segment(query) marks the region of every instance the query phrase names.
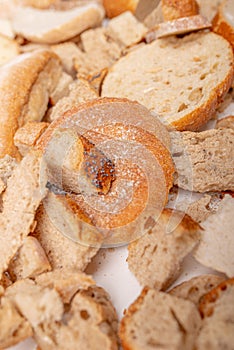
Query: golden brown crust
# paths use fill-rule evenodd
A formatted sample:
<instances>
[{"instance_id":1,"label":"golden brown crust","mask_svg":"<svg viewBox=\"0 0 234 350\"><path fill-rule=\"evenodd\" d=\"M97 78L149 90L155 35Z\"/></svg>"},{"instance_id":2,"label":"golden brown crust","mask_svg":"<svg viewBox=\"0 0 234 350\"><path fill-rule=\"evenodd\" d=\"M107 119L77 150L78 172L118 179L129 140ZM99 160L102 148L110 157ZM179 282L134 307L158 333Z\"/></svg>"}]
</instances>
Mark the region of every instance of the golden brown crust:
<instances>
[{"instance_id":1,"label":"golden brown crust","mask_svg":"<svg viewBox=\"0 0 234 350\"><path fill-rule=\"evenodd\" d=\"M199 7L196 1L197 0L162 0L162 10L163 16L165 21L169 21L184 17L197 15L199 12Z\"/></svg>"},{"instance_id":2,"label":"golden brown crust","mask_svg":"<svg viewBox=\"0 0 234 350\"><path fill-rule=\"evenodd\" d=\"M139 0L117 0L119 1L113 0L103 0L103 4L107 15L107 17L112 18L117 16L126 11L130 11L134 13Z\"/></svg>"},{"instance_id":3,"label":"golden brown crust","mask_svg":"<svg viewBox=\"0 0 234 350\"><path fill-rule=\"evenodd\" d=\"M224 0L220 5L219 8L218 12L214 18L212 22L213 31L222 36L228 41L229 41L232 46L232 47L234 51L234 28L228 21L225 17L224 11L224 7L225 7L227 1Z\"/></svg>"},{"instance_id":4,"label":"golden brown crust","mask_svg":"<svg viewBox=\"0 0 234 350\"><path fill-rule=\"evenodd\" d=\"M14 144L14 135L17 129L22 126L25 122L22 118L22 111L29 100L31 89L36 82L39 75L51 60L58 60L57 56L52 52L45 50L41 50L39 51L22 55L18 57L0 71L0 125L1 123L0 134L1 143L0 150L0 158L3 158L7 154L13 157L20 158L18 151Z\"/></svg>"},{"instance_id":5,"label":"golden brown crust","mask_svg":"<svg viewBox=\"0 0 234 350\"><path fill-rule=\"evenodd\" d=\"M208 122L213 115L214 115L215 111L223 100L224 97L229 90L232 85L234 74L234 65L232 64L228 74L222 82L216 86L210 94L210 97L206 103L199 107L194 110L182 118L171 123L171 127L179 131L197 131L200 127Z\"/></svg>"},{"instance_id":6,"label":"golden brown crust","mask_svg":"<svg viewBox=\"0 0 234 350\"><path fill-rule=\"evenodd\" d=\"M234 278L232 278L227 280L226 280L221 283L215 288L213 289L202 297L200 302L199 305L199 310L203 318L211 316L213 312L214 304L219 297L220 297L223 292L225 293L225 290L230 286L234 286Z\"/></svg>"}]
</instances>

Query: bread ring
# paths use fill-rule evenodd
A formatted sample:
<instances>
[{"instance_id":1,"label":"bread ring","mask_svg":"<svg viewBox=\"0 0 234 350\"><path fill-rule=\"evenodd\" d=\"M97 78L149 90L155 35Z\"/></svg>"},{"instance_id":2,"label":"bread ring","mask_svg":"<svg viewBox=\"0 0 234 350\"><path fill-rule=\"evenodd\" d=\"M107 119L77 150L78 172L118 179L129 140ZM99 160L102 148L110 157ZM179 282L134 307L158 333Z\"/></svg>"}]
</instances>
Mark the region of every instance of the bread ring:
<instances>
[{"instance_id":1,"label":"bread ring","mask_svg":"<svg viewBox=\"0 0 234 350\"><path fill-rule=\"evenodd\" d=\"M82 138L89 140L103 156L102 162L97 163L94 168L86 168L86 183L90 181L90 173L101 171L103 177L109 179L109 187L106 192L101 195L88 191L83 187L78 173L77 180L80 193L69 193L63 188L58 188L50 194L44 204L54 224L67 236L82 243L94 245L101 240L105 246L111 244L117 245L125 243L144 233L144 229L149 224L150 216L159 214L167 200L168 193L173 181L174 167L168 150L162 141L168 143L168 136L165 128L148 112L146 108L137 103L123 99L104 98L85 103L77 108L69 111L52 123L39 141L38 146L44 152L45 160L53 159L51 150L56 149L57 154L61 154L58 143L54 144L56 131L68 133L74 145L78 144ZM69 144L68 152L64 152L62 158L67 155L70 163L75 164L75 149L79 150L77 156L80 163L86 163L86 158L81 156L82 148L77 148ZM109 174L103 167L107 159L109 159ZM77 133L77 139L71 137L72 133ZM64 142L62 148L66 148L69 143ZM70 150L73 150L73 158L70 157ZM157 130L157 135L153 134L153 130ZM64 184L62 179L59 184ZM56 170L58 175L58 166Z\"/></svg>"}]
</instances>

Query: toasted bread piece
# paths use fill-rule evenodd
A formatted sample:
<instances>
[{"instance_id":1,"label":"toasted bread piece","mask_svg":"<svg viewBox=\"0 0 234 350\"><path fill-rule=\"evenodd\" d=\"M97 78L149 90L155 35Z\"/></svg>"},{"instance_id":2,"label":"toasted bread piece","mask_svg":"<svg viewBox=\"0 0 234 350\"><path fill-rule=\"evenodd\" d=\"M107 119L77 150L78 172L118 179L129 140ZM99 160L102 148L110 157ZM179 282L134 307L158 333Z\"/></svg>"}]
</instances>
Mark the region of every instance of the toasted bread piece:
<instances>
[{"instance_id":1,"label":"toasted bread piece","mask_svg":"<svg viewBox=\"0 0 234 350\"><path fill-rule=\"evenodd\" d=\"M168 209L165 209L157 221L155 220L153 228L149 230L146 234L136 241L130 244L128 248L129 254L127 259L129 268L134 274L142 286L148 286L160 290L165 290L173 283L178 276L183 260L193 249L198 243L200 236L200 226L187 216L183 216L182 212L174 212ZM172 226L172 232L167 230Z\"/></svg>"},{"instance_id":2,"label":"toasted bread piece","mask_svg":"<svg viewBox=\"0 0 234 350\"><path fill-rule=\"evenodd\" d=\"M211 349L214 350L224 349L231 350L233 349L234 339L234 312L233 308L234 302L234 280L233 278L223 282L218 286L209 292L201 299L199 307L201 314L203 318L202 326L197 339L195 348L199 350Z\"/></svg>"},{"instance_id":3,"label":"toasted bread piece","mask_svg":"<svg viewBox=\"0 0 234 350\"><path fill-rule=\"evenodd\" d=\"M87 290L91 286L95 284L94 280L89 276L83 273L68 269L60 269L56 269L50 272L44 273L36 277L36 283L43 287L47 287L54 288L59 294L62 299L64 304L70 303L74 295L80 290Z\"/></svg>"},{"instance_id":4,"label":"toasted bread piece","mask_svg":"<svg viewBox=\"0 0 234 350\"><path fill-rule=\"evenodd\" d=\"M232 0L223 0L219 6L218 12L214 19L213 20L213 31L221 35L227 40L229 41L232 46L232 47L234 51L234 4Z\"/></svg>"},{"instance_id":5,"label":"toasted bread piece","mask_svg":"<svg viewBox=\"0 0 234 350\"><path fill-rule=\"evenodd\" d=\"M64 72L63 72L57 86L56 87L52 93L50 97L50 102L52 106L54 105L60 100L64 97L68 95L70 91L69 88L70 85L73 81L72 77L68 74Z\"/></svg>"},{"instance_id":6,"label":"toasted bread piece","mask_svg":"<svg viewBox=\"0 0 234 350\"><path fill-rule=\"evenodd\" d=\"M148 44L149 43L157 38L161 38L174 35L184 34L197 31L199 30L206 29L211 27L211 23L204 17L200 15L196 15L194 16L185 17L165 22L163 22L159 24L147 33L145 37Z\"/></svg>"},{"instance_id":7,"label":"toasted bread piece","mask_svg":"<svg viewBox=\"0 0 234 350\"><path fill-rule=\"evenodd\" d=\"M32 329L29 323L18 311L11 300L7 299L9 298L1 297L0 316L0 330L1 328L0 337L0 347L4 349L17 344L27 338L32 336Z\"/></svg>"},{"instance_id":8,"label":"toasted bread piece","mask_svg":"<svg viewBox=\"0 0 234 350\"><path fill-rule=\"evenodd\" d=\"M27 278L34 278L41 273L46 272L51 270L51 266L47 258L43 249L37 239L29 236L30 237L26 237L22 245L9 265L8 270L13 281L20 279Z\"/></svg>"},{"instance_id":9,"label":"toasted bread piece","mask_svg":"<svg viewBox=\"0 0 234 350\"><path fill-rule=\"evenodd\" d=\"M90 261L91 261L92 257L96 255L98 248L94 248L82 245L78 243L71 240L63 235L56 226L54 226L46 212L45 208L41 206L38 211L36 216L37 224L36 228L33 234L40 242L48 258L53 270L62 268L66 270L70 269L78 271L84 271Z\"/></svg>"},{"instance_id":10,"label":"toasted bread piece","mask_svg":"<svg viewBox=\"0 0 234 350\"><path fill-rule=\"evenodd\" d=\"M1 34L0 35L0 66L1 66L5 64L14 58L19 54L19 46L17 42Z\"/></svg>"},{"instance_id":11,"label":"toasted bread piece","mask_svg":"<svg viewBox=\"0 0 234 350\"><path fill-rule=\"evenodd\" d=\"M109 21L106 32L108 36L109 36L117 42L123 47L128 47L134 44L136 44L143 39L144 35L145 34L147 30L145 26L135 18L133 14L130 11L126 11L128 12L125 12L119 16Z\"/></svg>"},{"instance_id":12,"label":"toasted bread piece","mask_svg":"<svg viewBox=\"0 0 234 350\"><path fill-rule=\"evenodd\" d=\"M218 120L215 127L220 129L221 128L227 128L234 129L234 116L228 116L222 119Z\"/></svg>"},{"instance_id":13,"label":"toasted bread piece","mask_svg":"<svg viewBox=\"0 0 234 350\"><path fill-rule=\"evenodd\" d=\"M17 148L22 156L25 156L29 151L36 143L37 141L49 125L49 123L43 122L27 122L26 124L17 130L14 136L14 143Z\"/></svg>"},{"instance_id":14,"label":"toasted bread piece","mask_svg":"<svg viewBox=\"0 0 234 350\"><path fill-rule=\"evenodd\" d=\"M17 251L22 245L25 238L27 237L34 225L34 218L36 210L46 193L40 178L41 166L41 155L39 151L35 151L28 154L14 170L12 175L9 180L7 188L4 194L3 203L3 210L0 216L0 279L2 274L7 268L10 261L15 255Z\"/></svg>"},{"instance_id":15,"label":"toasted bread piece","mask_svg":"<svg viewBox=\"0 0 234 350\"><path fill-rule=\"evenodd\" d=\"M193 16L197 15L199 12L199 7L196 0L162 0L162 10L163 16L165 21L169 21L184 17Z\"/></svg>"},{"instance_id":16,"label":"toasted bread piece","mask_svg":"<svg viewBox=\"0 0 234 350\"><path fill-rule=\"evenodd\" d=\"M192 302L175 297L168 294L151 289L145 288L133 304L127 309L123 318L120 324L119 334L122 344L123 350L136 350L140 349L149 350L154 349L193 350L196 336L201 323L199 314L195 306Z\"/></svg>"},{"instance_id":17,"label":"toasted bread piece","mask_svg":"<svg viewBox=\"0 0 234 350\"><path fill-rule=\"evenodd\" d=\"M201 298L203 297L203 295L209 292L214 288L218 286L218 285L225 280L221 277L216 275L201 275L196 277L195 277L178 285L169 291L169 294L177 297L189 300L198 306Z\"/></svg>"},{"instance_id":18,"label":"toasted bread piece","mask_svg":"<svg viewBox=\"0 0 234 350\"><path fill-rule=\"evenodd\" d=\"M104 81L102 88L102 96L126 97L141 103L157 115L168 127L180 130L196 130L210 119L220 103L222 98L227 92L232 84L233 74L233 52L228 42L219 36L213 33L193 33L183 38L171 37L157 40L152 43L130 53L126 56L120 59L111 69ZM178 63L178 56L180 59Z\"/></svg>"},{"instance_id":19,"label":"toasted bread piece","mask_svg":"<svg viewBox=\"0 0 234 350\"><path fill-rule=\"evenodd\" d=\"M176 181L179 187L187 190L200 192L234 190L234 166L233 162L234 156L234 150L233 146L234 138L234 131L231 129L213 129L197 133L191 132L176 133L171 133L172 139L172 153L178 175L178 179Z\"/></svg>"},{"instance_id":20,"label":"toasted bread piece","mask_svg":"<svg viewBox=\"0 0 234 350\"><path fill-rule=\"evenodd\" d=\"M116 2L115 0L103 0L103 5L105 9L106 13L109 18L115 17L126 11L130 11L134 13L139 0L120 0Z\"/></svg>"},{"instance_id":21,"label":"toasted bread piece","mask_svg":"<svg viewBox=\"0 0 234 350\"><path fill-rule=\"evenodd\" d=\"M59 11L51 9L45 10L38 9L27 7L16 7L12 14L12 20L13 30L18 34L29 40L34 42L52 44L67 40L79 34L90 27L94 27L100 24L104 16L104 10L101 4L96 1L91 1L65 11Z\"/></svg>"},{"instance_id":22,"label":"toasted bread piece","mask_svg":"<svg viewBox=\"0 0 234 350\"><path fill-rule=\"evenodd\" d=\"M222 201L220 201L217 211L209 216L202 224L202 227L205 229L202 234L200 243L196 250L194 255L197 260L202 264L224 273L229 277L232 277L234 274L234 258L232 253L234 245L233 229L234 227L233 219L234 199L231 195L226 195Z\"/></svg>"},{"instance_id":23,"label":"toasted bread piece","mask_svg":"<svg viewBox=\"0 0 234 350\"><path fill-rule=\"evenodd\" d=\"M7 154L14 157L20 157L17 148L15 147L13 138L17 129L29 121L40 121L43 117L47 108L50 95L57 83L61 73L61 68L58 58L53 52L42 50L27 54L20 55L4 67L0 72L0 121L1 125L0 132L1 143L0 148L0 158L2 158ZM21 87L19 95L19 85Z\"/></svg>"}]
</instances>

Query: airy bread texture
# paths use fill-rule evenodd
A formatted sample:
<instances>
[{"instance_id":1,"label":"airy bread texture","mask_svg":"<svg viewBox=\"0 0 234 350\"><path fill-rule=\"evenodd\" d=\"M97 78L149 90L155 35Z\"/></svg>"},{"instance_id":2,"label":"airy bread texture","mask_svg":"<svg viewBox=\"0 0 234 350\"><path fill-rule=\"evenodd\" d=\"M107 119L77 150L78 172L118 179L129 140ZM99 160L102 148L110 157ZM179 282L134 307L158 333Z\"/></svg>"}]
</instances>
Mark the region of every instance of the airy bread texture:
<instances>
[{"instance_id":1,"label":"airy bread texture","mask_svg":"<svg viewBox=\"0 0 234 350\"><path fill-rule=\"evenodd\" d=\"M234 258L232 253L234 248L233 223L234 197L233 199L230 195L226 195L222 201L220 201L218 208L216 212L211 214L206 220L202 222L202 226L204 229L201 236L201 240L199 245L195 251L195 258L202 264L208 267L210 267L220 272L224 273L229 277L233 277L234 273Z\"/></svg>"},{"instance_id":2,"label":"airy bread texture","mask_svg":"<svg viewBox=\"0 0 234 350\"><path fill-rule=\"evenodd\" d=\"M174 132L171 133L172 145L172 154L178 176L176 182L178 186L186 190L201 192L234 190L234 166L233 162L234 156L234 150L233 146L234 138L234 130L230 129L212 129L205 131L196 133L194 132L182 132L184 133Z\"/></svg>"},{"instance_id":3,"label":"airy bread texture","mask_svg":"<svg viewBox=\"0 0 234 350\"><path fill-rule=\"evenodd\" d=\"M222 35L225 39L229 41L232 46L232 47L234 51L234 4L232 0L223 0L219 6L218 12L214 19L213 20L213 30L218 34Z\"/></svg>"},{"instance_id":4,"label":"airy bread texture","mask_svg":"<svg viewBox=\"0 0 234 350\"><path fill-rule=\"evenodd\" d=\"M219 36L213 33L196 33L180 38L175 37L171 38L159 39L132 52L118 61L111 69L104 81L102 88L102 96L126 97L133 100L136 100L144 105L158 116L168 127L180 130L196 130L210 119L221 101L222 97L226 94L232 83L233 77L233 52L228 42Z\"/></svg>"},{"instance_id":5,"label":"airy bread texture","mask_svg":"<svg viewBox=\"0 0 234 350\"><path fill-rule=\"evenodd\" d=\"M234 279L233 278L223 282L215 288L206 294L201 300L199 307L201 314L203 318L202 326L197 339L195 347L198 350L205 350L209 349L216 350L224 349L231 350L233 349L234 339L234 314L233 310L234 300Z\"/></svg>"},{"instance_id":6,"label":"airy bread texture","mask_svg":"<svg viewBox=\"0 0 234 350\"><path fill-rule=\"evenodd\" d=\"M0 158L3 158L6 154L20 159L19 153L14 144L14 135L17 129L29 121L40 121L43 117L47 108L49 97L58 82L61 72L61 66L58 58L53 52L46 50L40 50L31 53L20 55L3 67L0 71L0 125L1 123L0 134L1 141L0 148ZM21 87L19 92L19 85Z\"/></svg>"},{"instance_id":7,"label":"airy bread texture","mask_svg":"<svg viewBox=\"0 0 234 350\"><path fill-rule=\"evenodd\" d=\"M159 349L188 350L193 350L196 336L201 323L200 317L196 307L192 302L179 298L151 289L145 288L135 302L127 309L123 318L120 324L119 334L122 344L123 350L138 350L142 349L146 350Z\"/></svg>"},{"instance_id":8,"label":"airy bread texture","mask_svg":"<svg viewBox=\"0 0 234 350\"><path fill-rule=\"evenodd\" d=\"M171 290L170 289L169 294L178 297L189 300L198 306L201 298L203 297L203 295L209 292L214 288L218 286L225 279L221 277L216 275L200 275L182 283Z\"/></svg>"},{"instance_id":9,"label":"airy bread texture","mask_svg":"<svg viewBox=\"0 0 234 350\"><path fill-rule=\"evenodd\" d=\"M197 0L162 0L162 10L163 16L165 21L169 21L184 17L193 16L197 15L199 12L199 7L196 1Z\"/></svg>"},{"instance_id":10,"label":"airy bread texture","mask_svg":"<svg viewBox=\"0 0 234 350\"><path fill-rule=\"evenodd\" d=\"M33 42L52 44L67 40L79 34L90 27L94 27L100 24L104 16L104 8L96 1L92 1L65 11L57 11L52 9L44 10L27 7L23 7L19 6L15 8L12 14L12 23L13 29L16 33Z\"/></svg>"}]
</instances>

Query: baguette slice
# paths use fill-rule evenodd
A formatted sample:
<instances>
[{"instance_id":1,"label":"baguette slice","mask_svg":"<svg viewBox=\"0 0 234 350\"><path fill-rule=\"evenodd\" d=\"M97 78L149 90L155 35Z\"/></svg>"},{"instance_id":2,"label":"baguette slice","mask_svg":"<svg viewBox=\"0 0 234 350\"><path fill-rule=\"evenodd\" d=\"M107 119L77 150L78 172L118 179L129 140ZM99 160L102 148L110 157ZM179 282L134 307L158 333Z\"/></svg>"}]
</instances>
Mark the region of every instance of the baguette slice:
<instances>
[{"instance_id":1,"label":"baguette slice","mask_svg":"<svg viewBox=\"0 0 234 350\"><path fill-rule=\"evenodd\" d=\"M12 20L13 30L18 34L29 40L34 42L52 44L67 40L79 34L90 27L94 27L100 24L104 16L104 9L97 1L91 1L87 3L65 11L57 11L52 9L44 10L36 9L28 7L16 7L12 15Z\"/></svg>"},{"instance_id":2,"label":"baguette slice","mask_svg":"<svg viewBox=\"0 0 234 350\"><path fill-rule=\"evenodd\" d=\"M157 349L176 350L193 350L196 336L201 322L199 314L195 306L192 302L175 297L168 294L151 289L145 288L135 302L125 311L125 315L120 324L119 334L122 344L123 350L138 350L142 349L147 350Z\"/></svg>"},{"instance_id":3,"label":"baguette slice","mask_svg":"<svg viewBox=\"0 0 234 350\"><path fill-rule=\"evenodd\" d=\"M102 96L126 97L133 100L136 100L144 105L153 112L170 128L175 128L179 130L197 130L200 126L204 124L212 117L215 110L221 102L222 97L226 94L232 84L233 74L233 52L228 42L221 37L213 33L202 33L189 34L183 38L166 38L157 40L150 44L136 50L123 57L111 68L104 81L102 88Z\"/></svg>"},{"instance_id":4,"label":"baguette slice","mask_svg":"<svg viewBox=\"0 0 234 350\"><path fill-rule=\"evenodd\" d=\"M232 0L223 0L219 7L218 12L214 19L213 20L213 30L218 34L222 35L225 39L229 41L232 46L234 51L234 4Z\"/></svg>"}]
</instances>

